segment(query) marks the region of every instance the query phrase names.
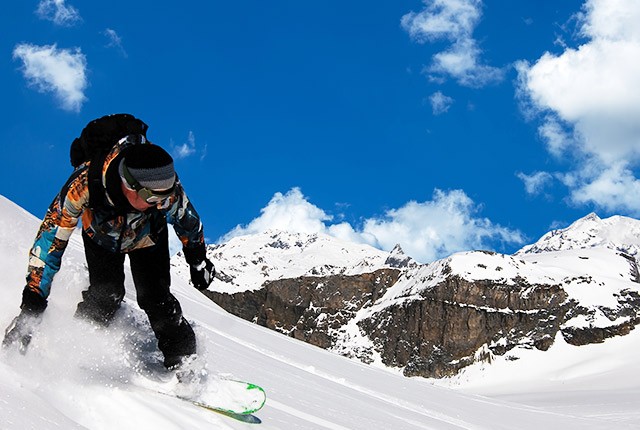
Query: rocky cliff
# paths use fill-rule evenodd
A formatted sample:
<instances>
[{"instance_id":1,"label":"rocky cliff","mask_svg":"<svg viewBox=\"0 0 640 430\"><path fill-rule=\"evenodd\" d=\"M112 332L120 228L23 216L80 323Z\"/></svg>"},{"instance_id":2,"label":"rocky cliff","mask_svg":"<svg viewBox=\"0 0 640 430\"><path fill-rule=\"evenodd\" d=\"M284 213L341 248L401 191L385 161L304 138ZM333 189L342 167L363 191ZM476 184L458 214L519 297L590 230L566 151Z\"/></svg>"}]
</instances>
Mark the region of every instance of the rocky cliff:
<instances>
[{"instance_id":1,"label":"rocky cliff","mask_svg":"<svg viewBox=\"0 0 640 430\"><path fill-rule=\"evenodd\" d=\"M206 290L205 294L228 311L243 318L323 348L330 348L335 345L340 328L353 319L358 311L371 306L384 295L388 288L396 283L400 273L398 269L380 269L375 272L349 276L341 275L306 277L268 281L260 290L229 294Z\"/></svg>"}]
</instances>

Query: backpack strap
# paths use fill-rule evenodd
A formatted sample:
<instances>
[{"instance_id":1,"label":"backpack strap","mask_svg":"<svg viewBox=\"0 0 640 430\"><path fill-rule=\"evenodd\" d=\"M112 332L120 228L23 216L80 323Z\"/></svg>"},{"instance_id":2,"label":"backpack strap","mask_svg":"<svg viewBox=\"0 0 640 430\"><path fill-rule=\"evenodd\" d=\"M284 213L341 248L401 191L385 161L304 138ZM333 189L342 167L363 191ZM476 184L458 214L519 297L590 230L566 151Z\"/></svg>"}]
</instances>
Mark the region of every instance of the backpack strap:
<instances>
[{"instance_id":1,"label":"backpack strap","mask_svg":"<svg viewBox=\"0 0 640 430\"><path fill-rule=\"evenodd\" d=\"M88 174L89 206L90 210L95 210L97 207L104 206L106 197L106 191L102 183L102 177L103 165L107 154L98 154L100 155L93 158L88 169Z\"/></svg>"}]
</instances>

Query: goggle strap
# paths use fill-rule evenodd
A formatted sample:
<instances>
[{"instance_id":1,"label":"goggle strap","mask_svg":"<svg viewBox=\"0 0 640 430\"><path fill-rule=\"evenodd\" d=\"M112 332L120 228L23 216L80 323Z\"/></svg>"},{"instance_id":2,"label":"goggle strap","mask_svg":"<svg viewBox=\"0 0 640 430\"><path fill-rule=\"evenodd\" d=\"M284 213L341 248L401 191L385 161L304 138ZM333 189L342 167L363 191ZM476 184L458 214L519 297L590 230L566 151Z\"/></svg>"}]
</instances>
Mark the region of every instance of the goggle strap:
<instances>
[{"instance_id":1,"label":"goggle strap","mask_svg":"<svg viewBox=\"0 0 640 430\"><path fill-rule=\"evenodd\" d=\"M122 172L124 176L124 178L128 185L133 189L137 191L143 188L139 182L134 178L128 169L125 162L122 162Z\"/></svg>"}]
</instances>

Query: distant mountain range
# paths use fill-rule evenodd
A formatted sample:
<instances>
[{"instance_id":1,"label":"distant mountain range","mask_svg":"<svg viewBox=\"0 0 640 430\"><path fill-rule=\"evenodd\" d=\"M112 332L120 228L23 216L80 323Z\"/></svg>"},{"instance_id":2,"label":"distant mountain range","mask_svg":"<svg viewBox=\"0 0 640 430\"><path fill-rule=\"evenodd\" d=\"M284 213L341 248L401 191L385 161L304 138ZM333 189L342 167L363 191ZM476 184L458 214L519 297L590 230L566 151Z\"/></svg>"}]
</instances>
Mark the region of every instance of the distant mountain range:
<instances>
[{"instance_id":1,"label":"distant mountain range","mask_svg":"<svg viewBox=\"0 0 640 430\"><path fill-rule=\"evenodd\" d=\"M534 244L526 246L512 256L485 251L462 252L429 264L418 264L398 247L388 252L318 234L309 235L279 231L235 238L224 244L209 247L208 254L218 269L217 278L206 295L229 311L248 320L346 356L399 369L407 376L443 377L453 375L477 361L489 361L496 355L509 355L517 348L548 350L560 336L568 343L576 345L604 342L607 338L626 334L640 322L640 279L637 259L640 242L640 221L620 216L603 219L592 213L564 229L551 231ZM189 276L183 258L174 258L173 263L179 274Z\"/></svg>"},{"instance_id":2,"label":"distant mountain range","mask_svg":"<svg viewBox=\"0 0 640 430\"><path fill-rule=\"evenodd\" d=\"M640 221L635 219L621 216L614 216L604 219L599 218L594 212L574 222L569 228L553 230L546 234L536 243L526 246L515 254L535 253L600 247L604 247L623 252L634 257L638 255L640 248Z\"/></svg>"}]
</instances>

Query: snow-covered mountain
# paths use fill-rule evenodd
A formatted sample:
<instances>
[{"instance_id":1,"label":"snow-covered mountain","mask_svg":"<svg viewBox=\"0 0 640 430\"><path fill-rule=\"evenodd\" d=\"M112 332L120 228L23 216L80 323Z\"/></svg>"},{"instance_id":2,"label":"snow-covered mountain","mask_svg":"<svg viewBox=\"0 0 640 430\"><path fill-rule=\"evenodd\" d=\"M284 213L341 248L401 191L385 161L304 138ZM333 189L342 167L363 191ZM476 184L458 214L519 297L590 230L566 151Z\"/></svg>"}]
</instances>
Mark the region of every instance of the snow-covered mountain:
<instances>
[{"instance_id":1,"label":"snow-covered mountain","mask_svg":"<svg viewBox=\"0 0 640 430\"><path fill-rule=\"evenodd\" d=\"M567 228L554 230L546 234L535 243L524 247L515 254L525 254L599 247L604 247L620 251L632 256L637 256L640 249L640 221L632 218L621 216L614 216L604 219L599 218L594 212L576 221Z\"/></svg>"},{"instance_id":2,"label":"snow-covered mountain","mask_svg":"<svg viewBox=\"0 0 640 430\"><path fill-rule=\"evenodd\" d=\"M193 322L199 341L199 352L209 364L209 371L252 381L263 386L269 395L266 406L257 414L263 423L254 428L303 430L452 429L505 430L570 429L593 430L637 428L640 406L640 375L633 370L640 361L640 332L610 339L606 343L577 348L564 342L561 335L548 351L524 350L516 360L499 357L488 367L470 367L465 379L455 380L456 389L433 386L436 381L405 377L344 358L229 315L174 274L173 292L180 299L186 316ZM26 355L0 350L0 429L100 429L243 429L251 426L214 414L179 400L150 392L136 382L141 376L130 359L141 353L148 360L159 359L150 330L134 300L128 271L126 303L113 326L106 330L91 327L71 317L87 281L79 235L73 237L53 286L50 305ZM0 196L0 261L1 279L0 326L6 327L18 310L29 248L40 222Z\"/></svg>"},{"instance_id":3,"label":"snow-covered mountain","mask_svg":"<svg viewBox=\"0 0 640 430\"><path fill-rule=\"evenodd\" d=\"M333 238L276 232L234 239L234 243L214 247L208 252L222 273L207 295L230 312L288 335L363 361L402 370L406 376L450 376L479 361L529 348L549 350L559 333L566 342L579 345L601 342L614 336L627 334L640 321L640 303L638 265L632 256L640 243L640 221L617 216L602 221L592 213L566 229L550 233L537 242L512 256L480 251L459 253L427 265L419 265L404 255L399 247L387 254L369 247L345 243ZM241 284L250 281L251 288Z\"/></svg>"},{"instance_id":4,"label":"snow-covered mountain","mask_svg":"<svg viewBox=\"0 0 640 430\"><path fill-rule=\"evenodd\" d=\"M344 241L324 234L314 234L292 233L284 231L268 231L264 233L237 237L223 244L208 246L208 256L215 262L217 276L212 289L219 292L234 293L260 289L265 282L307 276L353 275L372 272L385 267L405 267L418 265L414 260L404 254L400 246L396 246L391 252L381 251L371 246ZM188 268L180 252L173 260L176 270L188 279Z\"/></svg>"},{"instance_id":5,"label":"snow-covered mountain","mask_svg":"<svg viewBox=\"0 0 640 430\"><path fill-rule=\"evenodd\" d=\"M601 342L613 336L626 334L638 324L640 313L640 286L636 281L637 264L617 252L606 248L593 248L517 256L480 252L459 253L434 263L405 272L391 288L371 306L363 309L342 330L345 334L336 344L335 349L345 355L356 356L351 350L364 351L379 357L376 361L402 369L406 375L449 376L478 361L492 360L498 355L516 356L519 349L548 350L561 334L565 342L580 345Z\"/></svg>"}]
</instances>

